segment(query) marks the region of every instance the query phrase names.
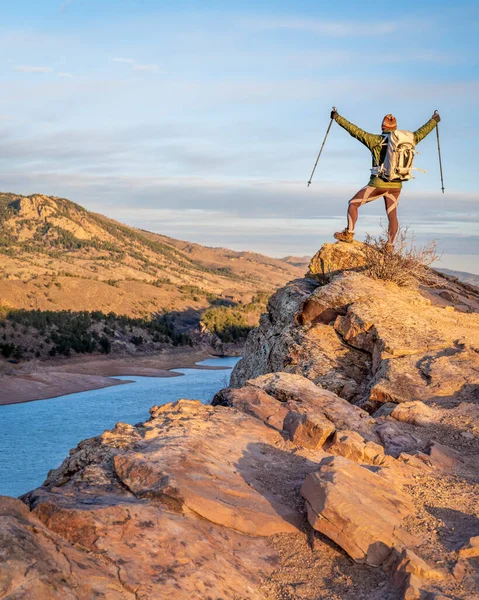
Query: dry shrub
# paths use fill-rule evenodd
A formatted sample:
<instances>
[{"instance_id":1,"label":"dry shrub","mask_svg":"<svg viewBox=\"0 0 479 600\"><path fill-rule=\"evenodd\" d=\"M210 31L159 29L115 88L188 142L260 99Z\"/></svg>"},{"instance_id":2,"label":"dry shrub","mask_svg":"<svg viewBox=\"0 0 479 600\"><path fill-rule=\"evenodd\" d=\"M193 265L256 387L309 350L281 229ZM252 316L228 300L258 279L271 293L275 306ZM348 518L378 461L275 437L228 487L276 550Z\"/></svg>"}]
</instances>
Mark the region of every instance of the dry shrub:
<instances>
[{"instance_id":1,"label":"dry shrub","mask_svg":"<svg viewBox=\"0 0 479 600\"><path fill-rule=\"evenodd\" d=\"M377 237L367 234L364 247L365 265L365 274L374 279L391 281L400 286L410 286L415 287L420 284L435 286L439 284L439 278L429 266L440 257L437 244L434 240L421 247L416 247L414 235L408 239L407 228L399 231L395 242L392 247L388 243L387 233Z\"/></svg>"}]
</instances>

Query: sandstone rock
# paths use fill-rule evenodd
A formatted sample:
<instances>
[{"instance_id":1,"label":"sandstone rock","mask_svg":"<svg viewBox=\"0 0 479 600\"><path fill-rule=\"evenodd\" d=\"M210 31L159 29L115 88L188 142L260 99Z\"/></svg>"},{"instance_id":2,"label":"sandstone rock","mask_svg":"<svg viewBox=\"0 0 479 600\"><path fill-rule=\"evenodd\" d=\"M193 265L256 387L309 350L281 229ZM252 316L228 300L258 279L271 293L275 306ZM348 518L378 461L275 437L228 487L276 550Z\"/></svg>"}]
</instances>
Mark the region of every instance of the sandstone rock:
<instances>
[{"instance_id":1,"label":"sandstone rock","mask_svg":"<svg viewBox=\"0 0 479 600\"><path fill-rule=\"evenodd\" d=\"M72 600L103 597L113 600L135 600L135 594L124 586L117 574L117 568L106 561L100 561L74 547L42 524L20 500L0 495L0 598L38 600Z\"/></svg>"},{"instance_id":2,"label":"sandstone rock","mask_svg":"<svg viewBox=\"0 0 479 600\"><path fill-rule=\"evenodd\" d=\"M283 429L283 422L290 409L296 408L298 403L293 402L283 403L279 401L265 392L255 387L245 387L240 389L232 388L227 388L222 390L216 394L212 401L212 406L230 406L259 419L271 426L280 431Z\"/></svg>"},{"instance_id":3,"label":"sandstone rock","mask_svg":"<svg viewBox=\"0 0 479 600\"><path fill-rule=\"evenodd\" d=\"M445 351L433 352L399 358L384 360L375 375L371 386L370 399L379 402L390 402L401 403L411 401L428 401L443 402L454 396L457 401L475 402L479 383L479 355L476 351L469 349L452 349Z\"/></svg>"},{"instance_id":4,"label":"sandstone rock","mask_svg":"<svg viewBox=\"0 0 479 600\"><path fill-rule=\"evenodd\" d=\"M348 400L359 400L365 393L369 368L369 357L359 351L345 345L332 327L316 325L312 328L299 328L294 319L300 319L303 303L317 287L309 280L292 282L271 298L268 307L268 313L261 318L259 327L250 333L247 340L243 359L234 367L231 378L231 387L240 387L245 385L247 380L269 372L285 371L303 375L331 391L340 395Z\"/></svg>"},{"instance_id":5,"label":"sandstone rock","mask_svg":"<svg viewBox=\"0 0 479 600\"><path fill-rule=\"evenodd\" d=\"M278 559L264 537L276 532L295 532L303 517L299 491L304 478L318 465L288 451L280 434L260 421L233 408L204 405L196 401L181 400L174 404L153 407L151 420L136 427L121 423L101 436L81 443L58 469L51 472L45 485L24 497L32 509L31 517L51 537L61 539L68 548L76 547L81 564L89 557L99 570L89 574L85 586L113 576L112 592L103 596L116 600L116 585L120 591L119 599L171 597L180 600L205 600L213 589L216 596L231 600L238 597L254 600L265 600L258 590L259 581L275 568ZM96 591L70 596L62 589L63 598L83 600L95 597ZM75 584L68 571L58 568L68 588ZM23 556L18 570L23 574L30 564ZM31 594L33 598L57 597ZM47 573L47 579L57 581Z\"/></svg>"},{"instance_id":6,"label":"sandstone rock","mask_svg":"<svg viewBox=\"0 0 479 600\"><path fill-rule=\"evenodd\" d=\"M447 290L442 290L444 291L439 292L439 295L446 300L450 302L454 303L458 301L458 295L454 293Z\"/></svg>"},{"instance_id":7,"label":"sandstone rock","mask_svg":"<svg viewBox=\"0 0 479 600\"><path fill-rule=\"evenodd\" d=\"M383 359L428 353L432 351L453 348L459 343L465 346L479 346L479 314L447 313L429 304L418 292L389 289L384 285L383 294L366 301L360 301L350 305L345 316L340 316L336 319L335 328L346 341L355 347L371 353L373 361L373 370L377 369Z\"/></svg>"},{"instance_id":8,"label":"sandstone rock","mask_svg":"<svg viewBox=\"0 0 479 600\"><path fill-rule=\"evenodd\" d=\"M385 459L384 448L375 442L367 441L357 432L344 430L336 432L332 441L326 448L327 452L336 455L343 456L357 463L363 463L375 465L383 464Z\"/></svg>"},{"instance_id":9,"label":"sandstone rock","mask_svg":"<svg viewBox=\"0 0 479 600\"><path fill-rule=\"evenodd\" d=\"M428 449L430 457L431 463L437 466L448 468L453 468L459 466L463 461L459 453L452 449L438 442L432 442Z\"/></svg>"},{"instance_id":10,"label":"sandstone rock","mask_svg":"<svg viewBox=\"0 0 479 600\"><path fill-rule=\"evenodd\" d=\"M413 401L411 402L406 402L399 405L391 412L391 417L398 421L404 422L420 426L427 425L433 422L434 418L434 410L430 408L422 402L418 401Z\"/></svg>"},{"instance_id":11,"label":"sandstone rock","mask_svg":"<svg viewBox=\"0 0 479 600\"><path fill-rule=\"evenodd\" d=\"M311 407L322 412L338 429L356 430L369 440L376 441L377 437L374 431L375 422L367 412L351 404L333 393L318 387L313 383L302 376L282 372L262 376L247 382L248 386L260 388L270 395L284 402L291 400L299 402L306 407Z\"/></svg>"},{"instance_id":12,"label":"sandstone rock","mask_svg":"<svg viewBox=\"0 0 479 600\"><path fill-rule=\"evenodd\" d=\"M345 316L349 307L352 303L368 301L373 296L383 293L383 284L357 273L347 273L335 278L327 285L317 287L304 302L297 316L298 322L303 325L320 323L327 324L333 322L339 314Z\"/></svg>"},{"instance_id":13,"label":"sandstone rock","mask_svg":"<svg viewBox=\"0 0 479 600\"><path fill-rule=\"evenodd\" d=\"M367 469L355 464L343 457L333 457L321 460L319 470L307 476L301 491L307 502L308 518L312 527L326 535L340 546L356 561L378 566L384 562L394 547L402 545L401 521L413 512L414 508L410 497Z\"/></svg>"},{"instance_id":14,"label":"sandstone rock","mask_svg":"<svg viewBox=\"0 0 479 600\"><path fill-rule=\"evenodd\" d=\"M421 558L408 548L401 550L394 549L383 566L387 571L391 571L392 579L394 586L404 591L404 599L416 599L420 600L427 592L431 582L438 582L443 581L446 577L445 573L431 567Z\"/></svg>"},{"instance_id":15,"label":"sandstone rock","mask_svg":"<svg viewBox=\"0 0 479 600\"><path fill-rule=\"evenodd\" d=\"M295 316L303 302L317 286L312 280L295 280L271 296L267 306L268 313L261 317L259 326L249 334L246 343L243 358L238 362L231 374L230 383L231 387L241 387L245 384L247 379L272 371L277 366L272 361L271 355L277 343L282 346L283 342L278 338L293 327Z\"/></svg>"},{"instance_id":16,"label":"sandstone rock","mask_svg":"<svg viewBox=\"0 0 479 600\"><path fill-rule=\"evenodd\" d=\"M462 548L459 550L458 554L460 558L471 558L479 556L479 536L475 536L470 538L469 542Z\"/></svg>"},{"instance_id":17,"label":"sandstone rock","mask_svg":"<svg viewBox=\"0 0 479 600\"><path fill-rule=\"evenodd\" d=\"M424 442L419 438L400 428L399 425L389 420L378 425L376 429L376 432L384 446L387 454L397 457L404 452L415 452L424 448Z\"/></svg>"},{"instance_id":18,"label":"sandstone rock","mask_svg":"<svg viewBox=\"0 0 479 600\"><path fill-rule=\"evenodd\" d=\"M298 412L293 410L288 413L284 420L283 428L287 433L291 441L297 445L305 448L316 449L320 449L335 430L334 424L321 413L317 412Z\"/></svg>"},{"instance_id":19,"label":"sandstone rock","mask_svg":"<svg viewBox=\"0 0 479 600\"><path fill-rule=\"evenodd\" d=\"M265 447L279 442L281 437L258 420L233 410L224 409L219 411L195 401L178 401L172 409L168 404L156 418L172 418L176 411L183 415L181 430L167 428L158 443L136 444L137 452L114 455L113 462L115 472L119 479L136 497L156 498L191 511L212 522L252 535L270 535L274 533L296 531L301 518L299 513L265 488L262 484L259 465L266 459ZM241 429L241 435L231 436L232 427ZM206 442L211 432L212 445ZM205 420L204 425L200 421L201 414Z\"/></svg>"},{"instance_id":20,"label":"sandstone rock","mask_svg":"<svg viewBox=\"0 0 479 600\"><path fill-rule=\"evenodd\" d=\"M390 415L397 406L397 404L392 402L386 402L383 404L376 410L375 411L372 416L376 419L380 417L386 417Z\"/></svg>"},{"instance_id":21,"label":"sandstone rock","mask_svg":"<svg viewBox=\"0 0 479 600\"><path fill-rule=\"evenodd\" d=\"M456 562L452 571L453 576L458 582L462 582L468 572L468 568L467 561L463 559L461 559Z\"/></svg>"},{"instance_id":22,"label":"sandstone rock","mask_svg":"<svg viewBox=\"0 0 479 600\"><path fill-rule=\"evenodd\" d=\"M344 247L344 243L338 242L331 244L325 243L320 250L315 254L310 263L307 277L313 277L322 282L327 281L333 276L341 272L360 269L364 266L365 262L363 251L363 244L356 242L351 243Z\"/></svg>"}]
</instances>

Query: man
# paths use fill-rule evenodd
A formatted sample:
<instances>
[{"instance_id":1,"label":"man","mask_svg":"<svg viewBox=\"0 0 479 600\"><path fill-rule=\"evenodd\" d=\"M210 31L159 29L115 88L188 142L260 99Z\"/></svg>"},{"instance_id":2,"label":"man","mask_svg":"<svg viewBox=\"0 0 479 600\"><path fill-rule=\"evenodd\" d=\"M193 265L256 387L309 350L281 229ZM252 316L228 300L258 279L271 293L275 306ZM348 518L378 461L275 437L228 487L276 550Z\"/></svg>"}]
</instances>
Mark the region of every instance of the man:
<instances>
[{"instance_id":1,"label":"man","mask_svg":"<svg viewBox=\"0 0 479 600\"><path fill-rule=\"evenodd\" d=\"M388 239L387 248L392 249L398 229L397 207L403 181L389 181L376 174L372 174L368 184L364 187L349 201L347 217L347 226L345 230L334 234L335 238L341 241L351 243L354 238L354 230L358 215L358 208L364 204L384 196L385 206L388 218ZM361 142L372 152L373 169L383 164L386 156L387 148L387 140L384 136L398 129L396 119L391 113L385 116L382 123L382 135L368 133L348 121L334 110L330 113L332 118L352 136ZM441 119L437 112L420 128L414 132L414 141L416 145L426 137L436 126Z\"/></svg>"}]
</instances>

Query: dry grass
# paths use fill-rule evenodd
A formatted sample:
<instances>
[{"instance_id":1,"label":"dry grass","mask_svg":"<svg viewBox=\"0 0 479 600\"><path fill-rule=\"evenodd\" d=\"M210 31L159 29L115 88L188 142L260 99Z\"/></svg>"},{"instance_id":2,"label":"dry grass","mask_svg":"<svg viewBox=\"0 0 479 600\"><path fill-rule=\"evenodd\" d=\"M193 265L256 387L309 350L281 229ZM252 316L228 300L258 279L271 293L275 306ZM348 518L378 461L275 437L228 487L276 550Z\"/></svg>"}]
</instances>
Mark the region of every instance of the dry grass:
<instances>
[{"instance_id":1,"label":"dry grass","mask_svg":"<svg viewBox=\"0 0 479 600\"><path fill-rule=\"evenodd\" d=\"M387 233L377 237L367 234L365 242L364 251L366 266L365 272L370 278L395 282L398 286L410 286L414 287L420 284L434 286L439 283L439 278L429 266L441 257L436 242L432 241L421 247L415 246L415 239L412 235L408 240L407 229L399 230L395 243L392 247L388 244Z\"/></svg>"}]
</instances>

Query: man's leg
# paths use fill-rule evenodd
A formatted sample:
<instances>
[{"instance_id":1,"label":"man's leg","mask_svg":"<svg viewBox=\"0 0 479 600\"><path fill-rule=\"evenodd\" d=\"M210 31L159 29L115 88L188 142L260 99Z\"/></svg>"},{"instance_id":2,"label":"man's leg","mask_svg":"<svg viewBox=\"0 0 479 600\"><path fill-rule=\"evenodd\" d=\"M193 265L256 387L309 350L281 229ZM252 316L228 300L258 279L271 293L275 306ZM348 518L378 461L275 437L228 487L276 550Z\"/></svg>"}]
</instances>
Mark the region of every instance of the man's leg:
<instances>
[{"instance_id":1,"label":"man's leg","mask_svg":"<svg viewBox=\"0 0 479 600\"><path fill-rule=\"evenodd\" d=\"M399 227L397 215L397 207L401 190L400 188L396 189L389 189L384 195L385 202L385 206L388 218L388 243L393 244L395 240Z\"/></svg>"},{"instance_id":2,"label":"man's leg","mask_svg":"<svg viewBox=\"0 0 479 600\"><path fill-rule=\"evenodd\" d=\"M347 217L347 228L342 232L338 232L334 234L335 238L341 241L353 242L355 225L358 218L358 208L364 204L375 200L385 194L383 189L370 186L365 186L349 201Z\"/></svg>"}]
</instances>

